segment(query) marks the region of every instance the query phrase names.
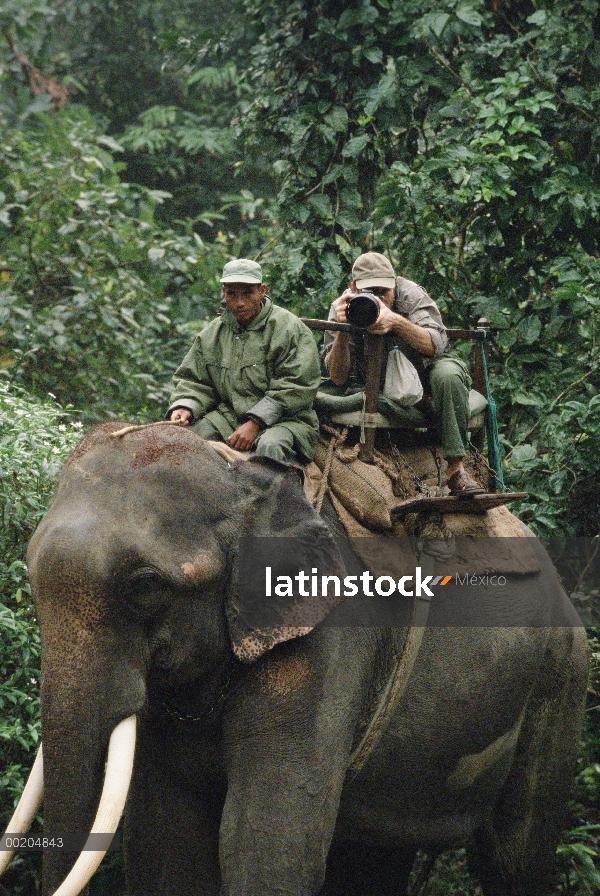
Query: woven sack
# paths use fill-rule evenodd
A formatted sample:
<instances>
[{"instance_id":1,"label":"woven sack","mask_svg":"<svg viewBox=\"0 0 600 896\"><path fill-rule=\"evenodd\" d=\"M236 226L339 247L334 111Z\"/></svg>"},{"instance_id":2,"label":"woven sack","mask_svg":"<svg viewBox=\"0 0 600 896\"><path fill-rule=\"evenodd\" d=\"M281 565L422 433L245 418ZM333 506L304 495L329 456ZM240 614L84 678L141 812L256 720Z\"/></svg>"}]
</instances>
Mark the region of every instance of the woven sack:
<instances>
[{"instance_id":1,"label":"woven sack","mask_svg":"<svg viewBox=\"0 0 600 896\"><path fill-rule=\"evenodd\" d=\"M375 466L366 464L359 460L354 460L349 463L343 463L334 455L332 459L329 477L329 488L354 518L372 531L389 531L393 527L389 511L400 502L393 494L391 482L384 472ZM320 441L313 460L320 469L324 469L327 457L327 445Z\"/></svg>"}]
</instances>

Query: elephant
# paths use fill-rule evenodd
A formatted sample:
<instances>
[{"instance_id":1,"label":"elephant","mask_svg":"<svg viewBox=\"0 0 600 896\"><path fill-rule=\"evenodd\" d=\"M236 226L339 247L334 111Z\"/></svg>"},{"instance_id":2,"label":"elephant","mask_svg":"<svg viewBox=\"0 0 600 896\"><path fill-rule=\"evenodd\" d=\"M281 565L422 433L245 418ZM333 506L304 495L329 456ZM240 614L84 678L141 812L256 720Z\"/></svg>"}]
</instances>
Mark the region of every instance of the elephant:
<instances>
[{"instance_id":1,"label":"elephant","mask_svg":"<svg viewBox=\"0 0 600 896\"><path fill-rule=\"evenodd\" d=\"M241 537L290 537L298 546L298 567L346 570L334 518L322 518L306 500L295 468L262 458L231 462L193 432L172 426L141 429L113 439L118 423L92 429L66 463L53 504L32 538L27 561L42 639L42 714L44 826L45 832L115 831L126 800L123 838L128 896L403 896L417 849L438 850L467 843L485 896L544 896L572 782L587 682L588 642L546 553L537 545L540 569L527 586L553 614L526 626L427 626L407 686L360 769L350 761L377 704L407 630L379 625L326 624L348 601L360 615L367 597L309 599L310 606L280 606L272 625L253 627L240 610L244 589L236 559ZM103 853L48 849L44 854L43 895L71 896L84 890ZM26 829L41 799L41 756L37 768L9 831Z\"/></svg>"}]
</instances>

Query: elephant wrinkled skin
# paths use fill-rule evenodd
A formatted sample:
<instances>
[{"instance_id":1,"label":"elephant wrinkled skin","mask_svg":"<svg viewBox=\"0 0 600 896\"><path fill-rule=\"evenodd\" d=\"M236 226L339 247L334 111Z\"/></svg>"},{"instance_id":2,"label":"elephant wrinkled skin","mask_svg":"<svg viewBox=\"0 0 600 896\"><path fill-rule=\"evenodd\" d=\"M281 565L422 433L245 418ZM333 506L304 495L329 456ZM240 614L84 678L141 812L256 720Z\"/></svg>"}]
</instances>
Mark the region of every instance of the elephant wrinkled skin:
<instances>
[{"instance_id":1,"label":"elephant wrinkled skin","mask_svg":"<svg viewBox=\"0 0 600 896\"><path fill-rule=\"evenodd\" d=\"M55 501L33 538L27 558L42 636L42 717L46 831L89 831L98 804L108 741L115 726L133 713L138 715L138 739L125 819L125 853L128 893L132 896L335 896L403 894L415 851L470 842L485 896L533 896L545 893L571 783L587 677L586 639L546 556L541 556L542 571L532 585L557 612L561 627L428 629L407 688L384 735L359 773L348 773L349 758L388 673L397 632L377 627L318 625L313 613L310 632L285 627L252 634L239 621L233 567L240 534L318 536L320 569L340 569L339 551L327 525L305 501L296 472L259 459L230 464L194 433L169 427L143 430L111 441L112 423L91 432L64 468ZM49 850L44 860L43 894L53 894L77 857ZM300 558L305 569L317 561L309 554Z\"/></svg>"}]
</instances>

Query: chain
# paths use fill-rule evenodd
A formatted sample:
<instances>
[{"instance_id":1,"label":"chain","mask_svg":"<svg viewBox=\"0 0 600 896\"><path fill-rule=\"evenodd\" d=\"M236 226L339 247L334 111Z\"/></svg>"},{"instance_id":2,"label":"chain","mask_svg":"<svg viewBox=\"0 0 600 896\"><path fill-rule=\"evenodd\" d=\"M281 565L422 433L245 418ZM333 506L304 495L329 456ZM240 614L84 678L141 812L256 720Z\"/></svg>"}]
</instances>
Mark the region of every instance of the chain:
<instances>
[{"instance_id":1,"label":"chain","mask_svg":"<svg viewBox=\"0 0 600 896\"><path fill-rule=\"evenodd\" d=\"M442 472L442 461L436 447L432 447L431 450L437 470L438 478L438 488L441 488L443 479Z\"/></svg>"},{"instance_id":2,"label":"chain","mask_svg":"<svg viewBox=\"0 0 600 896\"><path fill-rule=\"evenodd\" d=\"M485 457L470 441L469 444L469 448L476 460L481 463L492 476L497 486L497 475L495 470L490 466ZM509 493L510 489L506 486L504 484L501 490L504 493ZM495 491L498 491L497 487Z\"/></svg>"},{"instance_id":3,"label":"chain","mask_svg":"<svg viewBox=\"0 0 600 896\"><path fill-rule=\"evenodd\" d=\"M206 717L214 711L214 704L203 716L193 716L189 714L181 712L169 706L166 701L162 700L162 705L166 715L179 721L190 722L198 722L205 721Z\"/></svg>"},{"instance_id":4,"label":"chain","mask_svg":"<svg viewBox=\"0 0 600 896\"><path fill-rule=\"evenodd\" d=\"M409 473L413 481L414 486L418 492L426 496L430 496L430 491L429 487L425 485L421 479L404 456L392 442L390 438L390 445L389 445L394 463L397 465L401 464Z\"/></svg>"},{"instance_id":5,"label":"chain","mask_svg":"<svg viewBox=\"0 0 600 896\"><path fill-rule=\"evenodd\" d=\"M208 709L201 716L194 716L170 705L165 698L161 701L165 714L171 718L178 721L191 723L204 722L214 713L217 708L222 706L224 701L228 694L232 679L231 673L221 688L220 698L211 703Z\"/></svg>"}]
</instances>

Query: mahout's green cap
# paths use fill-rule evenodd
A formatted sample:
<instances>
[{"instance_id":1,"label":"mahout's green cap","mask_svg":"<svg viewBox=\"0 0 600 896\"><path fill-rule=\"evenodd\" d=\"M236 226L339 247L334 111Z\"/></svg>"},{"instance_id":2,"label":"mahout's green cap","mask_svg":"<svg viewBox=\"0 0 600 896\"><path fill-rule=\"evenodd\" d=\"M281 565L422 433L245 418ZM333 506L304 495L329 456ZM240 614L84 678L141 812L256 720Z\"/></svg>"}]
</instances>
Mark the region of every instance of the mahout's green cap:
<instances>
[{"instance_id":1,"label":"mahout's green cap","mask_svg":"<svg viewBox=\"0 0 600 896\"><path fill-rule=\"evenodd\" d=\"M396 283L395 273L390 261L383 254L376 252L368 252L359 256L354 263L352 270L352 278L356 285L360 289L367 289L371 287L395 288Z\"/></svg>"},{"instance_id":2,"label":"mahout's green cap","mask_svg":"<svg viewBox=\"0 0 600 896\"><path fill-rule=\"evenodd\" d=\"M262 270L260 264L250 259L241 258L235 259L225 264L220 282L223 283L247 283L262 284Z\"/></svg>"}]
</instances>

